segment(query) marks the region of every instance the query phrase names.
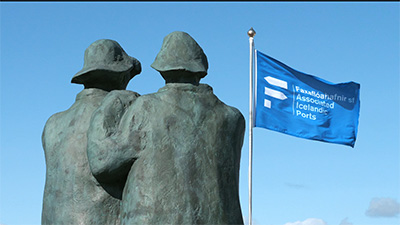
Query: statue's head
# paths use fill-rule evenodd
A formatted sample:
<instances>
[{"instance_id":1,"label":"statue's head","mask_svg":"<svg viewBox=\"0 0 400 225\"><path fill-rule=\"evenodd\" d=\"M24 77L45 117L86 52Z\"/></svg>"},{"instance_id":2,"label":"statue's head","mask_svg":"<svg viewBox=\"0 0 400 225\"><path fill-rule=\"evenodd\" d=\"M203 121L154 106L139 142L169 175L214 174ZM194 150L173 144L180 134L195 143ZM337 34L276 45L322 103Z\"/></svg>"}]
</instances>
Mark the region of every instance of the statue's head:
<instances>
[{"instance_id":1,"label":"statue's head","mask_svg":"<svg viewBox=\"0 0 400 225\"><path fill-rule=\"evenodd\" d=\"M183 83L198 83L200 79L207 75L208 65L207 58L202 49L194 39L188 34L184 32L176 31L166 36L163 41L162 47L155 60L151 65L151 67L160 72L167 83L174 82Z\"/></svg>"},{"instance_id":2,"label":"statue's head","mask_svg":"<svg viewBox=\"0 0 400 225\"><path fill-rule=\"evenodd\" d=\"M75 74L71 81L72 83L83 84L87 88L100 88L108 91L115 90L121 90L125 89L128 83L133 77L141 72L141 65L138 60L128 55L116 41L108 39L102 39L94 42L85 50L83 67L79 72Z\"/></svg>"}]
</instances>

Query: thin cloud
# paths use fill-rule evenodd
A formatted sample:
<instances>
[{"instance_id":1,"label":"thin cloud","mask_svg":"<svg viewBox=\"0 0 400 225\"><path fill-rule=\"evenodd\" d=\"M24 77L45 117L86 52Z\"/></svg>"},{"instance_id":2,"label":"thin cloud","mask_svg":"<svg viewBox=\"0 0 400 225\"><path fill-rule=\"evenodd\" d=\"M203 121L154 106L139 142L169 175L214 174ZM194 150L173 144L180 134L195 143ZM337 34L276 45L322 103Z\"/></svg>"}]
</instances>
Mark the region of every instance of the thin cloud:
<instances>
[{"instance_id":1,"label":"thin cloud","mask_svg":"<svg viewBox=\"0 0 400 225\"><path fill-rule=\"evenodd\" d=\"M354 224L349 222L347 217L341 221L339 225L352 225Z\"/></svg>"},{"instance_id":2,"label":"thin cloud","mask_svg":"<svg viewBox=\"0 0 400 225\"><path fill-rule=\"evenodd\" d=\"M399 215L400 213L400 205L395 199L389 198L375 198L371 200L369 207L367 210L365 214L370 217L395 217Z\"/></svg>"},{"instance_id":3,"label":"thin cloud","mask_svg":"<svg viewBox=\"0 0 400 225\"><path fill-rule=\"evenodd\" d=\"M305 186L300 184L288 183L289 182L285 183L286 186L291 188L298 189L303 189L307 187Z\"/></svg>"},{"instance_id":4,"label":"thin cloud","mask_svg":"<svg viewBox=\"0 0 400 225\"><path fill-rule=\"evenodd\" d=\"M285 225L327 225L327 223L321 219L313 218L309 218L303 221L291 222L284 224Z\"/></svg>"}]
</instances>

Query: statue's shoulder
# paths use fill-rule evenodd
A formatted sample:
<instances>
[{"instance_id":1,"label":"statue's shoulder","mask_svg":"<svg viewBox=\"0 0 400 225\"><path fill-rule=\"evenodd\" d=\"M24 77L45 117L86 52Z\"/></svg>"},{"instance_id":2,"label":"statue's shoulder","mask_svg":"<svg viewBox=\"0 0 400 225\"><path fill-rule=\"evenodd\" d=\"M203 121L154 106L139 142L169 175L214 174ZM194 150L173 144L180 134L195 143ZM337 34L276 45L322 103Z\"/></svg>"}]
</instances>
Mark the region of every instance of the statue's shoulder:
<instances>
[{"instance_id":1,"label":"statue's shoulder","mask_svg":"<svg viewBox=\"0 0 400 225\"><path fill-rule=\"evenodd\" d=\"M106 96L107 97L115 96L132 97L138 97L141 95L138 93L133 91L127 90L112 90L114 91L110 91Z\"/></svg>"},{"instance_id":2,"label":"statue's shoulder","mask_svg":"<svg viewBox=\"0 0 400 225\"><path fill-rule=\"evenodd\" d=\"M199 89L198 93L202 94L203 98L209 99L208 100L208 102L215 107L219 106L224 112L224 113L228 119L233 120L243 120L244 122L244 118L241 112L236 108L232 106L228 105L216 96L211 86L207 84L200 84L198 89Z\"/></svg>"},{"instance_id":3,"label":"statue's shoulder","mask_svg":"<svg viewBox=\"0 0 400 225\"><path fill-rule=\"evenodd\" d=\"M54 135L58 134L64 128L62 128L65 122L64 116L67 110L64 111L60 112L59 112L52 115L46 122L42 132L42 142L45 151L47 150L46 143L49 143L54 141L55 140Z\"/></svg>"},{"instance_id":4,"label":"statue's shoulder","mask_svg":"<svg viewBox=\"0 0 400 225\"><path fill-rule=\"evenodd\" d=\"M128 90L113 90L106 95L102 101L101 105L109 105L106 103L115 102L119 102L123 104L130 104L140 96L140 94L139 93Z\"/></svg>"},{"instance_id":5,"label":"statue's shoulder","mask_svg":"<svg viewBox=\"0 0 400 225\"><path fill-rule=\"evenodd\" d=\"M58 127L58 123L62 122L60 121L66 116L64 116L68 110L66 110L56 113L49 117L50 118L46 121L45 125L45 129L47 128L54 127Z\"/></svg>"},{"instance_id":6,"label":"statue's shoulder","mask_svg":"<svg viewBox=\"0 0 400 225\"><path fill-rule=\"evenodd\" d=\"M163 94L156 92L157 93L152 93L139 96L136 100L132 105L133 108L135 108L135 110L143 111L143 112L147 111L149 112L153 111L157 111L157 108L163 107L164 102L163 101Z\"/></svg>"},{"instance_id":7,"label":"statue's shoulder","mask_svg":"<svg viewBox=\"0 0 400 225\"><path fill-rule=\"evenodd\" d=\"M230 113L230 116L236 120L241 121L245 122L243 121L245 121L243 114L240 111L240 110L232 106L227 105L225 106L229 109Z\"/></svg>"},{"instance_id":8,"label":"statue's shoulder","mask_svg":"<svg viewBox=\"0 0 400 225\"><path fill-rule=\"evenodd\" d=\"M127 90L113 90L107 94L101 102L99 106L93 113L91 117L90 126L89 130L93 129L97 131L100 130L105 133L109 134L115 132L119 123L119 121L122 116L130 107L137 99L141 95L136 92L131 91ZM91 132L88 133L91 135Z\"/></svg>"},{"instance_id":9,"label":"statue's shoulder","mask_svg":"<svg viewBox=\"0 0 400 225\"><path fill-rule=\"evenodd\" d=\"M245 122L244 116L243 115L240 111L240 110L235 107L228 105L217 97L217 96L214 95L216 100L216 105L218 105L223 112L220 113L223 113L225 115L225 119L229 121L235 121L235 123L239 123L244 124Z\"/></svg>"},{"instance_id":10,"label":"statue's shoulder","mask_svg":"<svg viewBox=\"0 0 400 225\"><path fill-rule=\"evenodd\" d=\"M93 117L96 117L101 116L99 117L116 116L113 114L117 114L124 111L141 95L136 92L131 91L127 90L114 90L107 93L107 94L101 102L99 106L94 113Z\"/></svg>"}]
</instances>

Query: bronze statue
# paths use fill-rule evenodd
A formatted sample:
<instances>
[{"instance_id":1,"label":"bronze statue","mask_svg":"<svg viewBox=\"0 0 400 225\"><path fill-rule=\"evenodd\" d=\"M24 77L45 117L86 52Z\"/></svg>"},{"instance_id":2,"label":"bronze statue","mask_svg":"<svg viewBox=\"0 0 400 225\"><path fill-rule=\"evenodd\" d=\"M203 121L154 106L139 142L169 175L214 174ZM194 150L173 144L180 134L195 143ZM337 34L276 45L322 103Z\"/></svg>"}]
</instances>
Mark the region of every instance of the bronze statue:
<instances>
[{"instance_id":1,"label":"bronze statue","mask_svg":"<svg viewBox=\"0 0 400 225\"><path fill-rule=\"evenodd\" d=\"M127 55L120 45L114 40L102 39L91 44L85 51L83 69L72 78L72 83L83 84L85 88L77 95L75 103L67 110L56 114L50 117L45 126L42 137L43 146L46 160L46 179L43 202L42 224L119 224L119 217L121 193L123 182L116 182L112 184L100 183L94 178L90 170L87 157L87 132L93 111L97 109L105 96L112 90L124 90L130 79L141 72L141 66L139 61Z\"/></svg>"},{"instance_id":2,"label":"bronze statue","mask_svg":"<svg viewBox=\"0 0 400 225\"><path fill-rule=\"evenodd\" d=\"M151 67L158 70L167 83L158 92L137 97L129 93L111 92L93 115L88 133L88 158L93 175L102 182L118 183L127 179L123 191L120 220L122 224L243 224L238 188L239 184L239 167L245 127L244 117L237 109L226 105L215 96L210 85L199 83L200 79L207 75L208 65L207 58L202 49L191 36L183 32L173 32L164 38L163 45Z\"/></svg>"}]
</instances>

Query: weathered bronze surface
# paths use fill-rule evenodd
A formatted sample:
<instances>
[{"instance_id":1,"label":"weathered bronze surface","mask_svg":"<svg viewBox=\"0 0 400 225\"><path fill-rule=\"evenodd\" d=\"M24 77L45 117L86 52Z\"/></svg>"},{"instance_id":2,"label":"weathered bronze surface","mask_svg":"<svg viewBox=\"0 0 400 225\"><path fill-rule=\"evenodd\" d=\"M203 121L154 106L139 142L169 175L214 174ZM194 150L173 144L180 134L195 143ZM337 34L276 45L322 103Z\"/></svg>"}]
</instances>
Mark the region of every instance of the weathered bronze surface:
<instances>
[{"instance_id":1,"label":"weathered bronze surface","mask_svg":"<svg viewBox=\"0 0 400 225\"><path fill-rule=\"evenodd\" d=\"M243 141L245 122L241 113L235 108L226 105L215 96L210 85L197 83L207 72L208 65L204 52L188 34L181 32L173 32L164 39L163 46L153 65L154 69L167 68L160 71L168 83L156 93L141 96L134 99L133 95L110 94L99 109L94 114L88 134L88 153L92 171L97 178L104 180L123 179L128 175L122 198L121 224L243 224L238 191L240 158ZM188 60L186 64L178 65L182 58Z\"/></svg>"},{"instance_id":2,"label":"weathered bronze surface","mask_svg":"<svg viewBox=\"0 0 400 225\"><path fill-rule=\"evenodd\" d=\"M109 185L99 183L93 176L89 167L87 155L87 132L92 114L97 109L109 90L125 88L130 79L141 71L140 63L135 59L126 55L126 54L117 42L108 39L96 41L85 50L85 61L84 68L74 76L72 82L84 84L86 88L77 95L75 103L67 110L56 114L50 117L45 126L42 137L43 146L46 160L46 179L43 202L42 219L42 224L119 224L120 196L120 183ZM98 83L99 79L107 84ZM98 54L86 54L94 51ZM113 51L113 57L108 56ZM75 80L82 77L86 79ZM92 62L103 62L98 64ZM113 60L115 55L117 60ZM124 64L119 63L124 60ZM113 193L114 197L108 193Z\"/></svg>"},{"instance_id":3,"label":"weathered bronze surface","mask_svg":"<svg viewBox=\"0 0 400 225\"><path fill-rule=\"evenodd\" d=\"M46 124L43 134L43 142L47 167L42 219L42 224L209 224L243 224L242 214L239 199L239 167L245 127L244 116L235 108L225 104L215 96L210 85L200 83L200 79L207 75L208 65L207 57L202 49L189 34L182 32L173 32L164 38L163 45L154 62L151 66L159 72L167 83L158 92L141 96L135 92L124 90L130 79L141 71L140 64L136 59L129 57L117 43L111 40L94 42L85 52L85 61L84 68L74 76L72 82L83 84L85 88L78 96L76 102L66 111L53 115Z\"/></svg>"}]
</instances>

